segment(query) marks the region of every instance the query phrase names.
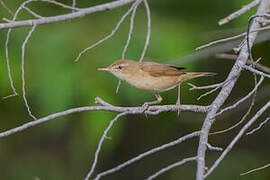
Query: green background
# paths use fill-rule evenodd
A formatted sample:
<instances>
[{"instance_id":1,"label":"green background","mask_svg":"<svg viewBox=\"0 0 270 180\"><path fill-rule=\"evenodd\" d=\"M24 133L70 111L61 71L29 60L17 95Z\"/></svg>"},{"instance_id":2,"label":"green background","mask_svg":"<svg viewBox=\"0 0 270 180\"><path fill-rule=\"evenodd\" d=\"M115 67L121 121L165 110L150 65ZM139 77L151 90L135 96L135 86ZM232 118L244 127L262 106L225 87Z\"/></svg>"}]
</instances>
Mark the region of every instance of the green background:
<instances>
[{"instance_id":1,"label":"green background","mask_svg":"<svg viewBox=\"0 0 270 180\"><path fill-rule=\"evenodd\" d=\"M109 34L130 5L109 11L88 15L82 18L38 26L26 46L25 59L25 74L27 98L33 114L39 118L74 107L87 106L93 106L95 97L99 97L116 106L137 106L154 99L153 94L139 91L122 82L119 93L115 94L117 79L109 73L96 71L97 67L105 67L121 57L129 28L129 18L127 18L113 37L82 55L78 63L73 62L80 51ZM117 114L112 112L97 112L90 111L74 114L59 118L28 129L22 132L0 139L0 179L15 180L29 180L38 177L42 180L57 180L61 179L72 180L83 179L90 168L98 142L109 122ZM173 64L186 67L188 71L202 71L217 72L217 76L196 79L189 81L197 85L205 85L221 82L225 79L233 64L232 60L217 59L213 56L196 55L195 48L210 41L237 34L246 30L248 17L256 12L256 8L246 14L226 25L219 27L217 21L243 6L247 1L240 2L231 0L185 1L172 0L168 1L161 0L149 1L152 20L152 29L150 42L145 59L160 62ZM201 128L205 114L188 112L181 112L179 118L175 112L167 112L156 116L130 115L120 118L114 125L108 134L112 139L104 142L95 173L109 169L143 152L171 141ZM269 123L252 135L243 137L208 179L261 179L270 179L269 168L240 178L239 174L270 162ZM19 96L0 101L0 128L1 132L33 120L28 115L22 98L21 61L21 46L30 28L25 27L13 29L9 45L9 51L12 75ZM144 179L163 167L187 157L196 155L198 144L198 137L176 146L150 156L112 175L107 176L102 179L126 179L133 180ZM144 6L140 4L135 19L134 30L130 45L125 56L130 59L139 60L145 41L147 29L147 20ZM5 51L4 46L7 30L0 30L0 98L12 93L9 82L5 59ZM213 127L212 131L224 129L238 122L249 106L250 101L246 101L238 108L219 117ZM247 94L252 88L254 83L252 74L248 72L243 72L225 105L229 105ZM209 105L218 92L203 98L199 101L195 100L206 90L189 91L187 83L183 84L181 98L181 104L188 104ZM196 163L192 162L168 172L158 178L167 180L182 179L195 179ZM43 16L58 15L71 12L43 2L35 2L26 6ZM254 57L263 57L260 63L270 66L269 55L270 42L265 39L263 43L257 44L253 50ZM219 135L211 136L209 141L213 145L225 148L241 128ZM253 113L269 100L270 93L269 80L265 80L258 94ZM175 104L177 96L177 89L161 94L164 100L161 104ZM77 0L77 7L89 7L110 1L86 0ZM220 152L207 151L207 162L208 168L220 154ZM6 1L6 5L14 12L23 1ZM0 18L12 18L1 6L0 11ZM19 15L20 20L33 17L23 11ZM202 52L214 54L216 49L207 49ZM269 110L259 120L257 124L269 115ZM73 2L61 0L65 3L70 4ZM193 53L190 59L185 56ZM222 44L215 47L223 49ZM234 47L229 43L230 50Z\"/></svg>"}]
</instances>

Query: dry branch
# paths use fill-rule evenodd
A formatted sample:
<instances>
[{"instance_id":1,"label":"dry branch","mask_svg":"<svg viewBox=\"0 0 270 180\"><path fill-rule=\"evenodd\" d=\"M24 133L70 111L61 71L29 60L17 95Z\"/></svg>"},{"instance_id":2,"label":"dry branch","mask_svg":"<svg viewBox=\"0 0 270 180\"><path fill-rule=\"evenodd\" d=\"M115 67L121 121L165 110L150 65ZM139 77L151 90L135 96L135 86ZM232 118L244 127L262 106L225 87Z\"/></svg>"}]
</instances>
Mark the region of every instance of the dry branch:
<instances>
[{"instance_id":1,"label":"dry branch","mask_svg":"<svg viewBox=\"0 0 270 180\"><path fill-rule=\"evenodd\" d=\"M94 180L98 180L102 177L116 172L126 167L131 164L144 158L152 154L168 148L176 145L179 144L188 139L199 136L200 134L200 132L198 131L194 131L196 132L191 133L179 138L178 139L166 144L164 144L158 147L152 149L148 151L138 155L135 157L113 168L105 171L101 173L98 174Z\"/></svg>"},{"instance_id":2,"label":"dry branch","mask_svg":"<svg viewBox=\"0 0 270 180\"><path fill-rule=\"evenodd\" d=\"M244 6L239 10L222 19L217 23L220 25L222 25L227 23L234 19L235 19L248 11L252 8L256 6L256 5L260 3L261 0L253 0L252 2Z\"/></svg>"},{"instance_id":3,"label":"dry branch","mask_svg":"<svg viewBox=\"0 0 270 180\"><path fill-rule=\"evenodd\" d=\"M151 32L151 15L149 6L147 0L143 0L145 5L147 16L148 23L147 24L147 33L146 40L143 51L142 52L139 62L140 61L141 63L144 57L149 44Z\"/></svg>"},{"instance_id":4,"label":"dry branch","mask_svg":"<svg viewBox=\"0 0 270 180\"><path fill-rule=\"evenodd\" d=\"M29 106L26 96L25 83L25 79L24 64L25 60L24 56L25 52L25 47L30 38L36 27L36 25L34 25L27 35L24 42L23 41L22 48L21 64L22 78L22 87L23 95L23 99L29 115L35 120L36 120L36 118L32 113Z\"/></svg>"},{"instance_id":5,"label":"dry branch","mask_svg":"<svg viewBox=\"0 0 270 180\"><path fill-rule=\"evenodd\" d=\"M178 111L179 107L180 106L174 105L153 106L148 106L150 107L146 110L148 111L143 112L141 106L137 107L123 107L115 106L109 105L111 106L88 106L69 109L64 111L52 114L34 121L29 122L17 127L0 133L0 138L5 137L10 135L24 130L42 123L56 118L65 116L73 113L87 111L102 111L123 112L131 112L134 114L143 114L143 113L147 114L152 115L158 114L162 112L174 111ZM209 110L208 106L185 105L184 105L181 105L180 108L181 111L207 112ZM100 102L101 98L97 98L97 101Z\"/></svg>"},{"instance_id":6,"label":"dry branch","mask_svg":"<svg viewBox=\"0 0 270 180\"><path fill-rule=\"evenodd\" d=\"M0 3L4 9L6 9L9 14L12 15L13 15L13 13L5 4L2 0L0 0Z\"/></svg>"},{"instance_id":7,"label":"dry branch","mask_svg":"<svg viewBox=\"0 0 270 180\"><path fill-rule=\"evenodd\" d=\"M268 73L270 73L270 68L263 65L259 63L255 63L249 60L248 59L247 64L251 65L250 64L254 65L254 67L261 71ZM220 54L216 54L216 58L225 59L235 60L237 59L237 55L224 53L218 53Z\"/></svg>"},{"instance_id":8,"label":"dry branch","mask_svg":"<svg viewBox=\"0 0 270 180\"><path fill-rule=\"evenodd\" d=\"M188 162L192 161L196 161L197 157L196 156L194 157L186 158L178 162L171 164L168 166L164 168L163 168L157 172L146 179L147 180L152 180L156 178L162 174L172 169L182 165Z\"/></svg>"},{"instance_id":9,"label":"dry branch","mask_svg":"<svg viewBox=\"0 0 270 180\"><path fill-rule=\"evenodd\" d=\"M263 169L270 167L270 163L268 164L267 164L261 167L253 169L244 173L239 174L241 175L241 176L249 174Z\"/></svg>"},{"instance_id":10,"label":"dry branch","mask_svg":"<svg viewBox=\"0 0 270 180\"><path fill-rule=\"evenodd\" d=\"M244 134L247 129L265 112L270 106L270 101L269 101L247 122L239 132L231 142L226 148L220 156L215 162L209 170L204 176L204 178L205 178L210 175L213 171L220 163L230 151L233 147L239 140Z\"/></svg>"},{"instance_id":11,"label":"dry branch","mask_svg":"<svg viewBox=\"0 0 270 180\"><path fill-rule=\"evenodd\" d=\"M136 0L120 0L116 1L91 7L82 9L80 11L67 14L63 15L55 16L51 17L47 17L43 19L35 19L25 20L7 23L4 23L0 24L0 29L4 29L11 28L27 26L31 26L35 24L37 25L44 24L59 22L73 19L78 18L91 14L102 11L109 10L123 6L132 2Z\"/></svg>"},{"instance_id":12,"label":"dry branch","mask_svg":"<svg viewBox=\"0 0 270 180\"><path fill-rule=\"evenodd\" d=\"M230 74L228 75L227 80L229 80L222 88L220 92L216 98L211 105L211 108L207 115L205 119L202 127L197 155L198 157L197 164L197 168L196 179L198 180L202 180L206 177L204 176L205 166L205 160L206 146L208 142L208 140L209 132L213 123L215 119L215 115L218 110L223 104L230 94L242 70L241 65L245 65L248 59L248 52L247 43L245 42L234 65L231 70ZM268 7L270 3L270 0L262 0L257 11L257 14L262 14L268 11ZM250 34L250 46L251 48L257 36L257 32L254 32ZM251 26L251 31L260 27L260 23L256 22L253 22Z\"/></svg>"}]
</instances>

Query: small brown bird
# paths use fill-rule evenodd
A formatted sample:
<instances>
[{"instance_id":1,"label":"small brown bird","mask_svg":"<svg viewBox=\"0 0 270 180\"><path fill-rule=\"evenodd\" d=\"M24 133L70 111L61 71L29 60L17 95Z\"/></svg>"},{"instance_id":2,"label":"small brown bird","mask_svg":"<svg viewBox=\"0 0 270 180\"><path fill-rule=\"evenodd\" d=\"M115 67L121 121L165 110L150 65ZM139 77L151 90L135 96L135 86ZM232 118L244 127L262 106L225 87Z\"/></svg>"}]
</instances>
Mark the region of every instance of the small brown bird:
<instances>
[{"instance_id":1,"label":"small brown bird","mask_svg":"<svg viewBox=\"0 0 270 180\"><path fill-rule=\"evenodd\" d=\"M154 62L141 62L130 60L118 60L106 68L98 68L98 70L111 72L113 74L118 78L128 83L132 86L141 90L151 92L155 94L157 100L150 102L145 102L143 105L143 110L147 109L148 105L153 104L158 104L163 100L159 93L170 90L178 86L178 92L177 105L180 105L180 84L184 81L194 78L204 76L212 76L216 74L211 72L183 72L179 70L186 69L182 67L178 67L171 65L167 65Z\"/></svg>"}]
</instances>

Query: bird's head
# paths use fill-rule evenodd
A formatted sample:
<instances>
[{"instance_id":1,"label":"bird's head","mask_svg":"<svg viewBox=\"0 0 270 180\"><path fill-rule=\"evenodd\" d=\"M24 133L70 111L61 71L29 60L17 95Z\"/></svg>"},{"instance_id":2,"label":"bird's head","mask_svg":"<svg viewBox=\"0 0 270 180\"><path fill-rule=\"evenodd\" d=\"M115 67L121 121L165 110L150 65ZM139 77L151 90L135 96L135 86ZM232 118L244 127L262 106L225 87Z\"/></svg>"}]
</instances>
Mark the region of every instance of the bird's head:
<instances>
[{"instance_id":1,"label":"bird's head","mask_svg":"<svg viewBox=\"0 0 270 180\"><path fill-rule=\"evenodd\" d=\"M96 70L106 71L110 72L120 79L123 80L127 80L125 79L132 75L132 71L139 63L137 61L129 60L118 60L106 68L99 68Z\"/></svg>"}]
</instances>

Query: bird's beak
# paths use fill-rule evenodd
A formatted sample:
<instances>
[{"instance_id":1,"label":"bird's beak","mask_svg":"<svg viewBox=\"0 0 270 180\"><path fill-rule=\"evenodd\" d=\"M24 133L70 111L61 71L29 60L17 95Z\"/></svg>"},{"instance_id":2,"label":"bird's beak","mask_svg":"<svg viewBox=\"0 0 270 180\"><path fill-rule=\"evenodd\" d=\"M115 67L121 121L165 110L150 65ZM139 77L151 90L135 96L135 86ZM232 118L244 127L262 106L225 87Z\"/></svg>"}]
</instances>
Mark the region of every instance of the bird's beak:
<instances>
[{"instance_id":1,"label":"bird's beak","mask_svg":"<svg viewBox=\"0 0 270 180\"><path fill-rule=\"evenodd\" d=\"M111 69L109 68L97 68L97 70L104 71L109 71L110 73Z\"/></svg>"}]
</instances>

